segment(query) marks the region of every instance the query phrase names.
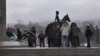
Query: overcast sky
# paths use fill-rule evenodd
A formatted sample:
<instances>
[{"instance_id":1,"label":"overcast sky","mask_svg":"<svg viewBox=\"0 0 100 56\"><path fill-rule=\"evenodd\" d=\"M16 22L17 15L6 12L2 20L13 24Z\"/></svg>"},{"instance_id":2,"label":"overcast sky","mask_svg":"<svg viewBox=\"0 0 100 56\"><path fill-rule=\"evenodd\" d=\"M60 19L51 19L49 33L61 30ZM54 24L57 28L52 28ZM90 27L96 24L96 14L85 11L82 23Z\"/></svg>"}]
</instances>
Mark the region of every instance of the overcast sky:
<instances>
[{"instance_id":1,"label":"overcast sky","mask_svg":"<svg viewBox=\"0 0 100 56\"><path fill-rule=\"evenodd\" d=\"M7 7L7 23L17 23L18 19L22 20L24 23L28 23L29 21L33 22L37 22L41 21L39 22L50 21L54 21L55 17L55 12L57 9L60 13L59 16L61 20L66 14L69 14L69 18L70 17L72 21L77 21L81 20L79 21L91 20L98 19L96 20L100 19L100 0L6 0L7 2L6 1L7 5L6 3Z\"/></svg>"}]
</instances>

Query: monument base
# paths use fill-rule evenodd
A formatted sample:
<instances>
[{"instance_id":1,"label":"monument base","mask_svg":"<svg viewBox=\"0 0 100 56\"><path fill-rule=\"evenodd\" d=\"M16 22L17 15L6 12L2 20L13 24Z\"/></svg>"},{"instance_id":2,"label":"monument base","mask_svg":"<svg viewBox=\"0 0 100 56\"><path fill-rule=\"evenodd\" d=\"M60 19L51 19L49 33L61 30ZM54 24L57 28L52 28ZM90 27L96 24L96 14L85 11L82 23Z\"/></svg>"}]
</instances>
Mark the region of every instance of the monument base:
<instances>
[{"instance_id":1,"label":"monument base","mask_svg":"<svg viewBox=\"0 0 100 56\"><path fill-rule=\"evenodd\" d=\"M100 48L33 48L25 47L21 47L19 48L4 48L0 49L0 55L3 56L100 56Z\"/></svg>"}]
</instances>

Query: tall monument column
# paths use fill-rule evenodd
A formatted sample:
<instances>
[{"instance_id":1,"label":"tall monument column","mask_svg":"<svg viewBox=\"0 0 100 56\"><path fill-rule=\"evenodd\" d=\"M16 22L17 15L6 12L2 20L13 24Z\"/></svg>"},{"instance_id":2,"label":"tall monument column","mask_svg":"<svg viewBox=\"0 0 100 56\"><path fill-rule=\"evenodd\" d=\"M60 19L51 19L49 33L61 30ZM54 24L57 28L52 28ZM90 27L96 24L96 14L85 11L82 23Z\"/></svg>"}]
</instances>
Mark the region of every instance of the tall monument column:
<instances>
[{"instance_id":1,"label":"tall monument column","mask_svg":"<svg viewBox=\"0 0 100 56\"><path fill-rule=\"evenodd\" d=\"M0 41L6 41L7 40L6 35L6 0L0 0Z\"/></svg>"}]
</instances>

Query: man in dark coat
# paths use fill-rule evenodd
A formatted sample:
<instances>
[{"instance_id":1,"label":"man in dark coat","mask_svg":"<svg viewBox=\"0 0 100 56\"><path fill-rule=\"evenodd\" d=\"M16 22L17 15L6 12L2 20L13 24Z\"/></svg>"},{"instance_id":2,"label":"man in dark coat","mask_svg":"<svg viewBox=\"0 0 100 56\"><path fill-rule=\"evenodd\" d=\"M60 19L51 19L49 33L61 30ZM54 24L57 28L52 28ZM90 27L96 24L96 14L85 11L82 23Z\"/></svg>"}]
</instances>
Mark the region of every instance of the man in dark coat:
<instances>
[{"instance_id":1,"label":"man in dark coat","mask_svg":"<svg viewBox=\"0 0 100 56\"><path fill-rule=\"evenodd\" d=\"M21 39L22 33L18 27L17 29L17 40L20 41Z\"/></svg>"},{"instance_id":2,"label":"man in dark coat","mask_svg":"<svg viewBox=\"0 0 100 56\"><path fill-rule=\"evenodd\" d=\"M57 35L56 30L56 22L51 22L53 23L48 24L46 28L45 33L48 38L48 45L49 47L53 47L56 46L56 40L55 42L56 38L56 33Z\"/></svg>"},{"instance_id":3,"label":"man in dark coat","mask_svg":"<svg viewBox=\"0 0 100 56\"><path fill-rule=\"evenodd\" d=\"M69 39L71 42L72 47L79 47L80 45L79 36L80 30L76 23L72 23L71 26L69 34Z\"/></svg>"},{"instance_id":4,"label":"man in dark coat","mask_svg":"<svg viewBox=\"0 0 100 56\"><path fill-rule=\"evenodd\" d=\"M92 30L91 30L90 26L87 26L86 28L85 35L87 39L87 47L90 48L91 47L90 42L91 37L93 34Z\"/></svg>"},{"instance_id":5,"label":"man in dark coat","mask_svg":"<svg viewBox=\"0 0 100 56\"><path fill-rule=\"evenodd\" d=\"M36 28L33 26L31 29L31 33L33 37L33 42L36 47L36 39L37 41L36 34Z\"/></svg>"},{"instance_id":6,"label":"man in dark coat","mask_svg":"<svg viewBox=\"0 0 100 56\"><path fill-rule=\"evenodd\" d=\"M40 47L43 47L41 46L45 47L45 40L44 42L45 38L45 34L41 31L41 32L38 37L40 42Z\"/></svg>"}]
</instances>

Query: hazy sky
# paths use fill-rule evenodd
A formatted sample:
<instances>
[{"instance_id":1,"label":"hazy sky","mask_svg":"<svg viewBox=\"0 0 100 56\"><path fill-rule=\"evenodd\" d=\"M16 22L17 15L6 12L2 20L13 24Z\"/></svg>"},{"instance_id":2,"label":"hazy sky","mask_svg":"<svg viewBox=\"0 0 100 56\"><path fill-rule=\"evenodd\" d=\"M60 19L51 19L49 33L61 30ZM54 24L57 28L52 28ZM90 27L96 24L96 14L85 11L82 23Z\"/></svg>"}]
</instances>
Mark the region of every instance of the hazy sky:
<instances>
[{"instance_id":1,"label":"hazy sky","mask_svg":"<svg viewBox=\"0 0 100 56\"><path fill-rule=\"evenodd\" d=\"M82 20L80 21L89 20L100 19L100 0L6 0L7 2L6 1L7 5L6 3L7 7L7 23L16 23L18 20L19 19L23 21L24 23L28 23L30 21L34 22L38 22L41 21L39 22L50 21L54 21L55 17L55 12L57 9L60 13L59 16L61 20L66 14L69 14L69 18L70 17L72 21L77 21Z\"/></svg>"}]
</instances>

